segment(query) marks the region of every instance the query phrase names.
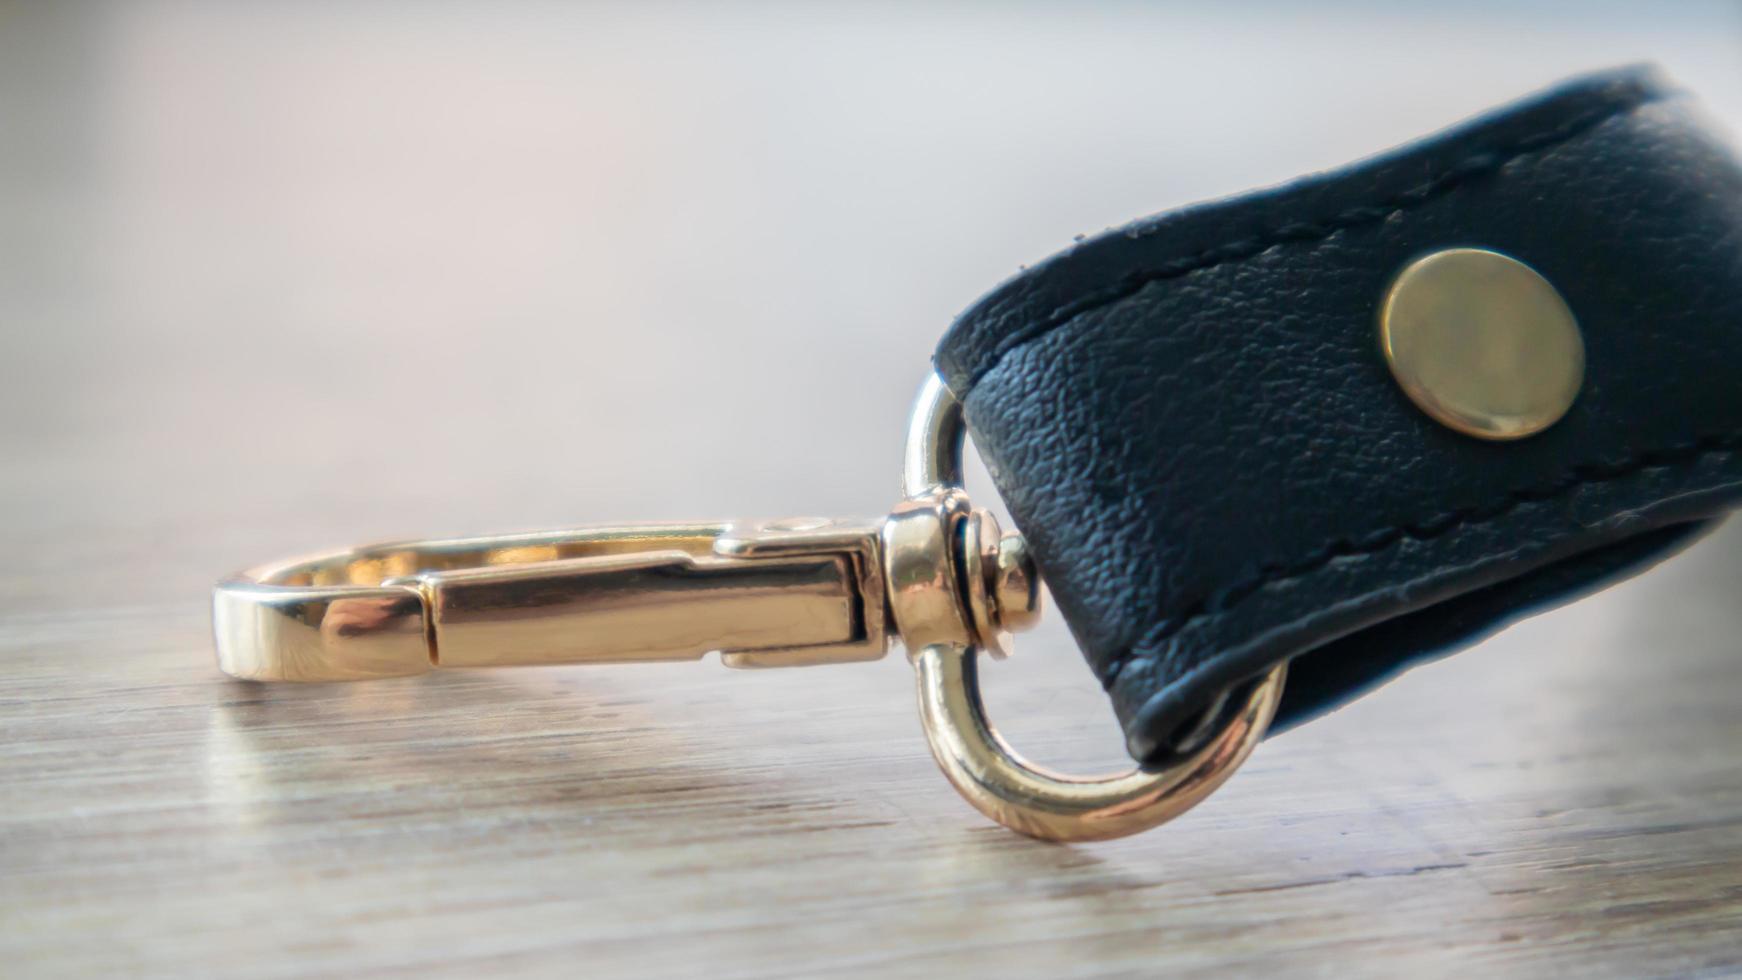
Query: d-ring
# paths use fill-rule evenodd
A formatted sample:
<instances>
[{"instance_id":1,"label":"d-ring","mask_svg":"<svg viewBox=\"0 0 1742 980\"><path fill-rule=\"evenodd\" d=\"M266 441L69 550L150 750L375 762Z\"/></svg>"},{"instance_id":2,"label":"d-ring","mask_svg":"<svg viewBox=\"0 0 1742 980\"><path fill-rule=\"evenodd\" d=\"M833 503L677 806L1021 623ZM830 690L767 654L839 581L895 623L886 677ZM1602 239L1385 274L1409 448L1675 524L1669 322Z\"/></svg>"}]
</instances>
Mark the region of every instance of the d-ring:
<instances>
[{"instance_id":1,"label":"d-ring","mask_svg":"<svg viewBox=\"0 0 1742 980\"><path fill-rule=\"evenodd\" d=\"M925 514L943 539L925 550L900 537L902 509L891 517L885 539L892 607L916 668L919 706L930 750L948 779L973 806L995 821L1024 834L1053 841L1085 841L1115 838L1150 829L1186 811L1219 787L1249 755L1271 722L1283 688L1287 666L1277 666L1251 684L1221 730L1180 760L1155 771L1139 769L1102 777L1077 777L1054 773L1028 762L1008 746L986 718L977 680L978 646L967 632L928 618L930 611L902 601L903 581L917 583L912 593L936 595L940 584L926 569L950 542L949 522L966 509L961 464L964 436L961 405L941 379L933 375L923 387L910 423L903 473L907 512Z\"/></svg>"}]
</instances>

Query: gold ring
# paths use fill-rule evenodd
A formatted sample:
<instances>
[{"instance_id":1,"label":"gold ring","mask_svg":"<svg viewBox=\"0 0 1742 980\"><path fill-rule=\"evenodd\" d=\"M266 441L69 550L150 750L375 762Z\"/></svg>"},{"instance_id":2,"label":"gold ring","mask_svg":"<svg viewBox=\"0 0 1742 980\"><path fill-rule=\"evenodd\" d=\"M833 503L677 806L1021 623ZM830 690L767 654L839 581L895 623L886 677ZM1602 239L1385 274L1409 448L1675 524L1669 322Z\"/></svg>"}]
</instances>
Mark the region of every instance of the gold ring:
<instances>
[{"instance_id":1,"label":"gold ring","mask_svg":"<svg viewBox=\"0 0 1742 980\"><path fill-rule=\"evenodd\" d=\"M1057 774L1027 761L1008 746L986 718L977 678L978 645L959 636L934 636L920 629L922 644L908 634L894 579L903 562L885 533L886 559L890 563L891 601L916 668L920 712L931 752L949 781L980 812L1011 829L1038 838L1057 841L1088 841L1120 837L1152 828L1183 813L1219 787L1250 754L1272 720L1284 686L1287 665L1276 665L1249 687L1222 729L1177 762L1153 771L1138 769L1099 778ZM964 431L961 406L943 382L935 376L927 380L911 418L904 468L904 491L910 503L953 499L961 494Z\"/></svg>"}]
</instances>

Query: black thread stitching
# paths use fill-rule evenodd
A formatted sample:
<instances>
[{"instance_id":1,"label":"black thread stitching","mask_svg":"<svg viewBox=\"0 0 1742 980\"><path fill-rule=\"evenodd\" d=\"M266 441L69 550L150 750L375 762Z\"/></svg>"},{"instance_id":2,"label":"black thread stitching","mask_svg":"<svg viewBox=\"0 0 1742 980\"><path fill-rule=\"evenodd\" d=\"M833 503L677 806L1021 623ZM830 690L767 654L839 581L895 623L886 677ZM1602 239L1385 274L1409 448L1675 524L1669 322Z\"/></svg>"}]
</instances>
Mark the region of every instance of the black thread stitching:
<instances>
[{"instance_id":1,"label":"black thread stitching","mask_svg":"<svg viewBox=\"0 0 1742 980\"><path fill-rule=\"evenodd\" d=\"M989 362L970 377L969 388L975 386L1013 351L1095 310L1130 297L1150 284L1253 257L1274 246L1324 240L1337 232L1376 223L1447 194L1469 180L1495 171L1522 157L1547 150L1605 122L1672 95L1664 92L1643 92L1626 104L1610 105L1571 118L1555 128L1528 136L1502 148L1471 155L1429 181L1372 204L1352 207L1319 222L1290 222L1254 237L1236 240L1166 262L1159 266L1131 274L1110 287L1089 294L1054 311L1046 320L1007 335L996 347Z\"/></svg>"},{"instance_id":2,"label":"black thread stitching","mask_svg":"<svg viewBox=\"0 0 1742 980\"><path fill-rule=\"evenodd\" d=\"M1453 530L1497 520L1523 504L1548 501L1588 485L1620 479L1645 470L1692 464L1705 456L1742 450L1742 433L1708 436L1692 443L1663 450L1644 451L1615 464L1593 463L1573 467L1554 483L1513 491L1488 506L1458 508L1420 522L1381 529L1358 538L1340 538L1305 559L1291 563L1268 563L1247 577L1186 605L1180 613L1162 620L1148 631L1139 645L1155 652L1140 655L1137 647L1127 648L1109 659L1101 674L1104 689L1111 689L1127 665L1138 659L1152 659L1160 652L1157 645L1204 618L1223 613L1266 586L1306 577L1338 558L1365 559L1404 540L1429 541Z\"/></svg>"}]
</instances>

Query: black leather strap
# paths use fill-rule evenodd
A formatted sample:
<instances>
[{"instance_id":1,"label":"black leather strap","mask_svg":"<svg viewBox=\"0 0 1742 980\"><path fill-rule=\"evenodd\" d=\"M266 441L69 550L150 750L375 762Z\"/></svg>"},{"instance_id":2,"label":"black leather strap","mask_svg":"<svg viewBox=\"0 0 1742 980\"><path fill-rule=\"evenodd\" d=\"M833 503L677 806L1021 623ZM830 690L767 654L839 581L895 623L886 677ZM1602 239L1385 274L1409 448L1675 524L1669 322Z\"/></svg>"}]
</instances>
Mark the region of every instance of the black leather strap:
<instances>
[{"instance_id":1,"label":"black leather strap","mask_svg":"<svg viewBox=\"0 0 1742 980\"><path fill-rule=\"evenodd\" d=\"M970 430L1089 662L1110 693L1135 758L1154 763L1218 694L1280 661L1294 660L1279 722L1300 721L1419 659L1462 645L1520 615L1645 566L1688 541L1742 499L1742 170L1698 121L1694 106L1646 69L1594 75L1375 160L1272 190L1142 220L1087 241L1008 281L960 317L940 344L936 365L964 404ZM1587 351L1586 383L1568 415L1544 433L1515 443L1486 442L1449 431L1416 408L1393 382L1376 343L1375 311L1390 278L1412 257L1451 245L1493 248L1527 262L1558 288L1579 321Z\"/></svg>"}]
</instances>

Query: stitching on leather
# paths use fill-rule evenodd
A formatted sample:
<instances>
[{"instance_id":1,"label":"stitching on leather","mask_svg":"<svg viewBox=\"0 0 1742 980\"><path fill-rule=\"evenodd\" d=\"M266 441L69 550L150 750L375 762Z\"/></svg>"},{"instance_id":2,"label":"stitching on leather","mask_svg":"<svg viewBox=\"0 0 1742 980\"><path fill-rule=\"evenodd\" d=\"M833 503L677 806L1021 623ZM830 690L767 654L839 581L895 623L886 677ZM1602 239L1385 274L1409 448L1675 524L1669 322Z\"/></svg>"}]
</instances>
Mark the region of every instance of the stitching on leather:
<instances>
[{"instance_id":1,"label":"stitching on leather","mask_svg":"<svg viewBox=\"0 0 1742 980\"><path fill-rule=\"evenodd\" d=\"M1154 268L1133 273L1112 286L1083 297L1054 311L1047 319L1029 328L1012 332L997 346L989 362L970 377L968 388L972 388L1016 350L1089 313L1129 297L1150 284L1250 258L1276 246L1321 241L1338 232L1380 222L1445 195L1471 179L1489 174L1524 156L1543 152L1615 117L1626 115L1645 105L1668 98L1673 92L1650 91L1636 94L1633 102L1606 106L1570 119L1553 128L1520 139L1505 147L1471 155L1435 177L1395 195L1367 205L1351 207L1319 222L1301 221L1286 223L1253 237L1232 241L1175 259Z\"/></svg>"},{"instance_id":2,"label":"stitching on leather","mask_svg":"<svg viewBox=\"0 0 1742 980\"><path fill-rule=\"evenodd\" d=\"M1644 451L1615 464L1595 463L1575 466L1553 483L1514 491L1487 506L1458 508L1416 523L1392 526L1355 538L1339 538L1298 562L1264 564L1251 575L1186 604L1179 613L1161 620L1148 630L1138 645L1150 650L1140 654L1137 647L1128 648L1111 657L1101 672L1103 689L1111 689L1130 662L1153 659L1160 654L1159 644L1207 617L1223 614L1266 586L1304 578L1340 558L1363 560L1406 540L1428 541L1458 529L1498 520L1521 505L1557 499L1587 485L1620 479L1647 470L1679 465L1690 466L1707 456L1742 450L1742 432L1705 437L1693 443L1664 450Z\"/></svg>"}]
</instances>

